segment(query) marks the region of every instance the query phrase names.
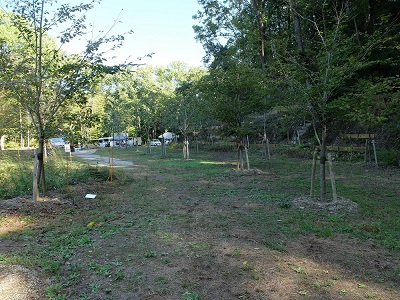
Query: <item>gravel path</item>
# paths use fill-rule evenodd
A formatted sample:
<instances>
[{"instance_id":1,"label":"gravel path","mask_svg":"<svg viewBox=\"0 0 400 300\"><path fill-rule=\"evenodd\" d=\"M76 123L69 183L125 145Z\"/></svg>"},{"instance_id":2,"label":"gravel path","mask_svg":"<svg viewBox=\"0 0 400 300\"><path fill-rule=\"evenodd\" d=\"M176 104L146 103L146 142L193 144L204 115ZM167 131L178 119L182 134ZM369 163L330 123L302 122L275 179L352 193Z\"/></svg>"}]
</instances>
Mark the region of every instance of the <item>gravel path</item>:
<instances>
[{"instance_id":1,"label":"gravel path","mask_svg":"<svg viewBox=\"0 0 400 300\"><path fill-rule=\"evenodd\" d=\"M73 155L81 158L88 162L90 165L99 166L109 166L111 163L111 158L94 154L96 151L95 149L91 149L89 150L84 150L76 151L72 153ZM133 162L128 161L124 161L119 159L114 158L112 161L112 165L114 166L125 167L134 166Z\"/></svg>"}]
</instances>

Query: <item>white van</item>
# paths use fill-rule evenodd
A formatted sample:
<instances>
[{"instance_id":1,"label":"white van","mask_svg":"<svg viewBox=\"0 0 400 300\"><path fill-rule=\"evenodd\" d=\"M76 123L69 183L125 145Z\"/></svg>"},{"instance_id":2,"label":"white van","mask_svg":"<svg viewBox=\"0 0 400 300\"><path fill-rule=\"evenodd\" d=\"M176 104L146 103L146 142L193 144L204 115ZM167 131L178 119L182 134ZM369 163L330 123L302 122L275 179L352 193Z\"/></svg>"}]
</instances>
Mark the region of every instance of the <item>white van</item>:
<instances>
[{"instance_id":1,"label":"white van","mask_svg":"<svg viewBox=\"0 0 400 300\"><path fill-rule=\"evenodd\" d=\"M50 146L53 148L64 148L66 143L65 142L63 138L59 137L60 138L50 138L49 143L50 141Z\"/></svg>"},{"instance_id":2,"label":"white van","mask_svg":"<svg viewBox=\"0 0 400 300\"><path fill-rule=\"evenodd\" d=\"M98 141L99 147L108 147L113 146L113 138L111 137L101 137L103 138L99 138Z\"/></svg>"}]
</instances>

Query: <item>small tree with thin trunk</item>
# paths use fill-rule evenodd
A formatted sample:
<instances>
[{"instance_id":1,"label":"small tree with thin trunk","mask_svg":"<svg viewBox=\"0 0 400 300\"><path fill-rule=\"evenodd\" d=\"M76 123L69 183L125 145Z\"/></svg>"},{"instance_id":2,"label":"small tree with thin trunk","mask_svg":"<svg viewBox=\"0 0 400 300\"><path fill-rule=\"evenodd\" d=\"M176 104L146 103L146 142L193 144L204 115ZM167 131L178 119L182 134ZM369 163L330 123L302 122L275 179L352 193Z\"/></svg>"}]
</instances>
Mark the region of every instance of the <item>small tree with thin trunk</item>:
<instances>
[{"instance_id":1,"label":"small tree with thin trunk","mask_svg":"<svg viewBox=\"0 0 400 300\"><path fill-rule=\"evenodd\" d=\"M105 67L102 54L99 50L100 46L110 43L117 48L123 40L123 36L102 36L94 40L87 41L86 50L80 55L66 55L47 34L53 27L63 25L67 27L60 36L60 42L61 46L79 36L83 36L86 29L85 22L85 13L94 7L95 0L89 3L73 6L69 4L62 4L52 12L47 9L57 1L33 0L9 1L8 7L14 10L9 14L12 26L16 28L19 34L20 42L26 45L26 50L21 58L14 64L7 67L13 68L15 72L8 72L7 84L12 87L15 96L18 100L29 113L35 129L39 143L38 152L38 180L42 179L44 193L45 191L44 162L43 158L45 142L53 131L52 125L60 109L69 101L77 101L84 102L94 81L108 72L114 72L120 67Z\"/></svg>"}]
</instances>

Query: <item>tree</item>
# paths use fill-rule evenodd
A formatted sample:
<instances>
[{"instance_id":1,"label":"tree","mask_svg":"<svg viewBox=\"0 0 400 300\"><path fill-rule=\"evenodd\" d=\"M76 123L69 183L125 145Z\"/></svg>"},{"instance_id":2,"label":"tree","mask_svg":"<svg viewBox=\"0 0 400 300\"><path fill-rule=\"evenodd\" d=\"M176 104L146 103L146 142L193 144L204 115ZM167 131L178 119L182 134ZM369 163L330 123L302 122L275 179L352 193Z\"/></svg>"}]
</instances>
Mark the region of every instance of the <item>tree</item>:
<instances>
[{"instance_id":1,"label":"tree","mask_svg":"<svg viewBox=\"0 0 400 300\"><path fill-rule=\"evenodd\" d=\"M268 82L265 70L267 54L265 50L266 34L265 14L261 11L265 6L265 1L224 1L212 1L204 0L199 2L203 7L203 11L199 11L195 18L200 21L201 25L195 26L196 37L203 45L207 54L206 58L210 65L210 75L206 77L211 89L207 92L210 105L213 109L214 116L225 125L226 133L235 135L238 139L239 151L244 148L240 145L245 145L243 138L253 131L246 124L245 119L253 113L264 113L271 105L269 94ZM257 23L253 20L255 14L257 18Z\"/></svg>"},{"instance_id":2,"label":"tree","mask_svg":"<svg viewBox=\"0 0 400 300\"><path fill-rule=\"evenodd\" d=\"M206 73L205 69L201 68L195 68L191 69L187 69L182 71L183 78L181 78L179 83L175 89L175 95L170 106L170 122L171 126L179 128L179 130L183 137L183 159L190 159L189 150L189 135L192 134L196 139L196 143L198 133L207 122L209 118L201 109L201 105L202 99L199 87L199 83L201 79Z\"/></svg>"},{"instance_id":3,"label":"tree","mask_svg":"<svg viewBox=\"0 0 400 300\"><path fill-rule=\"evenodd\" d=\"M374 34L359 33L357 24L362 0L351 5L347 2L331 2L325 1L321 3L300 3L296 6L291 6L291 12L299 18L306 34L298 35L295 28L294 35L290 39L278 32L273 37L273 42L275 69L279 76L281 85L285 87L290 95L288 105L294 106L308 113L313 121L315 136L320 146L320 175L321 199L324 199L326 194L325 179L326 146L328 142L338 135L338 130L341 122L349 124L349 107L363 112L362 115L367 116L367 106L348 96L356 94L362 85L364 90L369 91L365 95L372 100L380 91L373 88L379 86L383 89L392 89L394 81L380 78L375 83L363 84L361 78L366 77L371 78L371 72L363 72L376 62L371 61L371 52L385 44L383 41L387 39L382 31L374 30ZM394 29L393 24L387 28L386 34ZM301 43L296 42L300 37Z\"/></svg>"},{"instance_id":4,"label":"tree","mask_svg":"<svg viewBox=\"0 0 400 300\"><path fill-rule=\"evenodd\" d=\"M86 28L85 23L85 13L92 8L96 1L92 1L88 4L82 4L75 6L68 4L62 4L52 13L46 8L56 1L36 0L9 1L8 7L13 9L13 13L9 13L10 23L17 30L20 42L26 45L26 50L14 64L7 65L6 70L7 77L5 84L11 87L16 98L29 113L38 137L39 144L38 153L38 166L39 174L38 178L42 178L43 188L45 193L44 161L43 157L45 140L49 137L54 129L51 125L56 117L59 110L69 101L85 102L91 85L95 79L100 77L107 72L115 72L119 67L104 67L102 53L98 51L100 46L112 43L114 47L118 47L123 39L123 35L110 37L102 36L95 40L88 40L83 54L70 56L65 54L46 33L53 27L66 24L68 28L62 32L60 39L61 45L69 42L76 37L83 35ZM75 17L78 12L81 17Z\"/></svg>"},{"instance_id":5,"label":"tree","mask_svg":"<svg viewBox=\"0 0 400 300\"><path fill-rule=\"evenodd\" d=\"M18 103L17 99L13 96L11 87L4 83L6 83L10 70L9 66L15 64L18 57L23 55L24 49L24 45L18 42L18 32L10 24L11 20L4 11L0 11L0 18L2 21L0 25L0 105L0 111L3 112L2 117L0 120L0 136L7 136L10 138L16 138L19 134L21 138L21 148L23 145L23 132L29 132L29 119L27 116L26 110Z\"/></svg>"}]
</instances>

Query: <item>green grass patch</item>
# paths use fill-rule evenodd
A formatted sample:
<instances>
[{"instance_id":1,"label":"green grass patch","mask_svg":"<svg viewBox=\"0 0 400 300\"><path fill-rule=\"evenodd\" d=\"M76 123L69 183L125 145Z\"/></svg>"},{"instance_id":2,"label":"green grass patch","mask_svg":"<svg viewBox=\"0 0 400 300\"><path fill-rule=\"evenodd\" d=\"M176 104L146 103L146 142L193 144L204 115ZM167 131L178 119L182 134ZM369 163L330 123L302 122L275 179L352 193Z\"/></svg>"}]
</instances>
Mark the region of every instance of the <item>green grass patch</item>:
<instances>
[{"instance_id":1,"label":"green grass patch","mask_svg":"<svg viewBox=\"0 0 400 300\"><path fill-rule=\"evenodd\" d=\"M64 155L63 151L59 149L55 149L50 152L45 162L45 166L46 184L47 190L53 190L65 188L67 185L67 177L68 179L68 185L84 182L97 181L105 181L109 179L109 170L105 168L91 166L72 157L72 160ZM15 151L9 150L0 152L0 199L6 199L22 195L32 194L33 166L33 151ZM125 178L124 173L117 171L115 176L120 177L122 182Z\"/></svg>"}]
</instances>

